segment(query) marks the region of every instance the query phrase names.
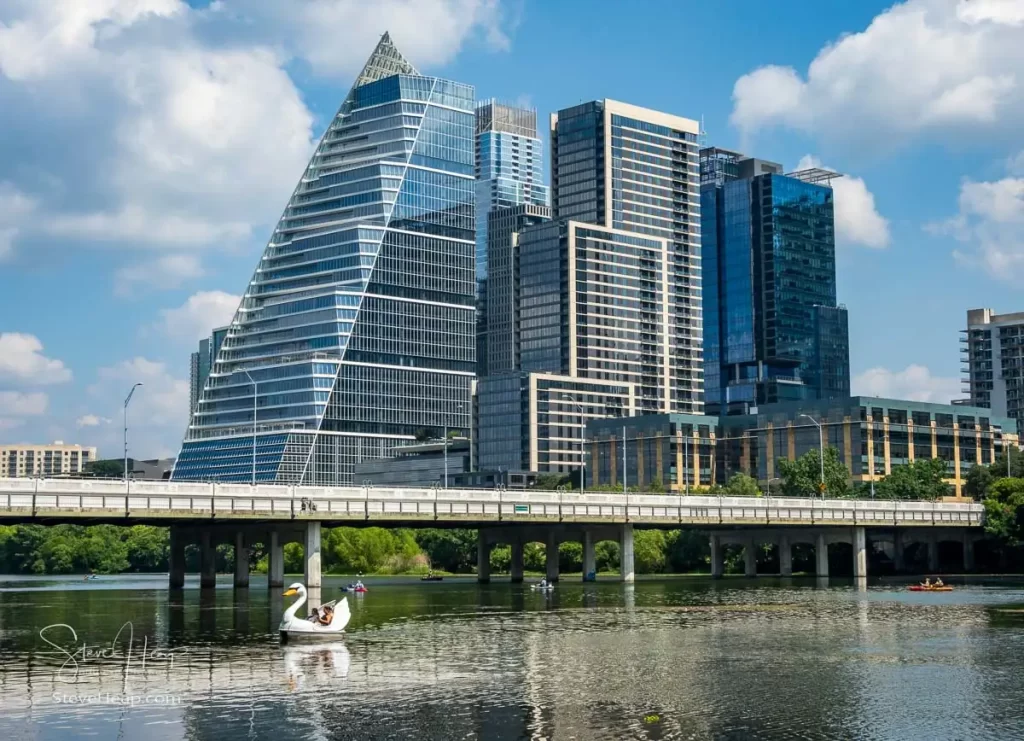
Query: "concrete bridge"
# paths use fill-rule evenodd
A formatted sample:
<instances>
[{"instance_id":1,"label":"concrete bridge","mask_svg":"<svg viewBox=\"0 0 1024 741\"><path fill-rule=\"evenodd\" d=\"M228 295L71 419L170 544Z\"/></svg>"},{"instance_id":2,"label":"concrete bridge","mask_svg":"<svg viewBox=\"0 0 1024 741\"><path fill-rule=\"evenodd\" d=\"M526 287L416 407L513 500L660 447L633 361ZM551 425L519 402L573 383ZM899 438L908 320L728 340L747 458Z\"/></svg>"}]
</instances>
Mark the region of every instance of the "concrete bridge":
<instances>
[{"instance_id":1,"label":"concrete bridge","mask_svg":"<svg viewBox=\"0 0 1024 741\"><path fill-rule=\"evenodd\" d=\"M236 587L248 586L248 544L260 541L268 547L270 587L283 585L283 545L288 542L303 543L306 583L315 590L321 583L320 536L322 526L479 528L478 578L489 580L489 550L498 543L512 546L512 580L522 580L524 543L537 541L547 545L547 577L558 579L558 543L573 540L583 543L584 574L594 571L594 545L601 540L619 541L622 580L633 581L633 528L694 528L710 533L713 576L723 574L722 547L733 543L744 546L747 575L756 575L755 546L769 542L779 546L781 573L791 573L791 545L806 542L815 545L818 576L828 576L827 545L847 541L853 546L854 576L867 576L867 542L892 542L897 562L906 543L919 540L928 544L929 564L938 562L938 541L953 540L963 543L965 567L973 561L973 542L981 533L983 507L975 503L908 502L589 493L566 491L280 486L157 481L119 481L88 479L0 479L0 523L156 524L171 527L170 585L177 588L184 584L184 549L189 542L201 548L201 586L213 586L215 546L226 541L236 548Z\"/></svg>"}]
</instances>

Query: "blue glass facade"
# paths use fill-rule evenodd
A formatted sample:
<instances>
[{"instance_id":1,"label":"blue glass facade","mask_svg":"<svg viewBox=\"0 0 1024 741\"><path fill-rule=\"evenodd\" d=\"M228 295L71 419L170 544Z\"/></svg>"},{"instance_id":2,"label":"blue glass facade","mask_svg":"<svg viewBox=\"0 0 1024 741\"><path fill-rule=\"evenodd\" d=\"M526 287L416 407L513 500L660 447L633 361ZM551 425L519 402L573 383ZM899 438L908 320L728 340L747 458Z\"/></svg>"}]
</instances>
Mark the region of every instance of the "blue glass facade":
<instances>
[{"instance_id":1,"label":"blue glass facade","mask_svg":"<svg viewBox=\"0 0 1024 741\"><path fill-rule=\"evenodd\" d=\"M757 404L842 397L849 394L849 346L846 309L836 304L836 277L833 192L830 186L782 174L780 166L722 150L702 150L702 234L704 265L705 350L709 365L705 384L707 412L715 414L743 414Z\"/></svg>"},{"instance_id":2,"label":"blue glass facade","mask_svg":"<svg viewBox=\"0 0 1024 741\"><path fill-rule=\"evenodd\" d=\"M538 135L535 111L489 101L477 106L475 113L476 233L476 274L478 285L477 344L478 374L482 376L511 369L509 339L505 337L497 353L503 357L500 367L490 363L489 343L494 334L489 317L500 323L508 323L514 309L508 305L513 291L509 280L515 272L514 263L498 279L501 285L495 287L490 279L495 251L506 251L511 238L511 230L516 228L515 219L499 219L496 224L498 231L492 237L490 226L495 214L522 206L535 207L522 212L528 215L527 222L532 222L537 215L545 215L548 202L548 187L543 184L543 145ZM499 261L509 262L503 256L499 256ZM499 294L495 305L495 293Z\"/></svg>"},{"instance_id":3,"label":"blue glass facade","mask_svg":"<svg viewBox=\"0 0 1024 741\"><path fill-rule=\"evenodd\" d=\"M183 444L173 478L248 481L252 475L252 449L256 445L257 480L284 483L349 484L356 460L382 456L420 429L469 428L469 390L475 365L474 326L474 88L419 74L384 36L322 139L261 258L236 317L227 330Z\"/></svg>"}]
</instances>

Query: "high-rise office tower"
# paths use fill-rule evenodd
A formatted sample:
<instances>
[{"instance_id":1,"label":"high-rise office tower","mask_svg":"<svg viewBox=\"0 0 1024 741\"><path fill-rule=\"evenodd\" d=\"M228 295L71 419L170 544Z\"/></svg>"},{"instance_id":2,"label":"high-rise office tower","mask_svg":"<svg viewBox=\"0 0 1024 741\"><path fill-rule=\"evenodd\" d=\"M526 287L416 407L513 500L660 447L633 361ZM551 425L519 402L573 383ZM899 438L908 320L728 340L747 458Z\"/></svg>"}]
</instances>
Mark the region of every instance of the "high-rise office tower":
<instances>
[{"instance_id":1,"label":"high-rise office tower","mask_svg":"<svg viewBox=\"0 0 1024 741\"><path fill-rule=\"evenodd\" d=\"M524 372L560 373L574 378L617 381L637 387L635 404L639 412L667 412L673 408L671 374L671 331L669 292L671 266L670 247L667 239L644 236L628 231L572 221L561 221L525 229L520 238L521 304L521 367Z\"/></svg>"},{"instance_id":2,"label":"high-rise office tower","mask_svg":"<svg viewBox=\"0 0 1024 741\"><path fill-rule=\"evenodd\" d=\"M260 260L213 365L175 466L174 479L250 480L254 448L256 452L256 480L282 483L347 484L356 460L380 456L423 431L440 436L443 429L469 429L470 391L475 369L474 89L470 86L420 75L384 34L320 142Z\"/></svg>"},{"instance_id":3,"label":"high-rise office tower","mask_svg":"<svg viewBox=\"0 0 1024 741\"><path fill-rule=\"evenodd\" d=\"M990 309L972 309L967 311L967 327L961 340L962 361L966 366L966 375L963 379L970 394L968 403L973 406L991 409L994 416L1004 416L1016 419L1018 430L1024 429L1024 312L997 315Z\"/></svg>"},{"instance_id":4,"label":"high-rise office tower","mask_svg":"<svg viewBox=\"0 0 1024 741\"><path fill-rule=\"evenodd\" d=\"M701 149L701 193L705 363L705 404L708 414L745 414L758 404L843 397L850 394L848 322L846 308L836 303L834 196L829 182L839 174L818 168L784 175L781 165L718 148Z\"/></svg>"},{"instance_id":5,"label":"high-rise office tower","mask_svg":"<svg viewBox=\"0 0 1024 741\"><path fill-rule=\"evenodd\" d=\"M511 234L523 225L548 216L548 188L543 182L543 145L538 135L536 111L499 103L492 100L478 105L475 114L476 217L476 266L478 286L477 347L478 374L482 376L510 369L504 360L500 366L489 367L488 341L494 332L488 318L497 310L496 321L505 329L512 316L507 312L511 286L507 283L511 275L507 272L498 277L505 283L497 287L489 280L494 250L505 251L499 258L510 269L514 269L514 263L507 263L508 244L515 239ZM493 213L520 206L532 206L516 215L507 214L496 221L497 231L492 235L490 224ZM492 288L500 294L494 307L491 297ZM507 341L498 353L507 358Z\"/></svg>"},{"instance_id":6,"label":"high-rise office tower","mask_svg":"<svg viewBox=\"0 0 1024 741\"><path fill-rule=\"evenodd\" d=\"M551 178L554 219L585 222L666 242L667 248L665 268L667 279L667 336L669 359L667 396L669 408L662 411L695 413L703 411L703 382L698 125L696 121L606 99L561 110L551 118L552 165Z\"/></svg>"},{"instance_id":7,"label":"high-rise office tower","mask_svg":"<svg viewBox=\"0 0 1024 741\"><path fill-rule=\"evenodd\" d=\"M488 214L488 258L489 270L484 305L482 321L486 338L483 346L485 354L482 360L478 358L481 376L512 372L520 369L521 307L520 247L523 232L529 227L550 221L550 210L546 205L524 204L492 211Z\"/></svg>"},{"instance_id":8,"label":"high-rise office tower","mask_svg":"<svg viewBox=\"0 0 1024 741\"><path fill-rule=\"evenodd\" d=\"M212 330L211 336L200 341L197 352L190 353L190 405L189 414L190 418L196 410L213 363L228 331L227 326Z\"/></svg>"}]
</instances>

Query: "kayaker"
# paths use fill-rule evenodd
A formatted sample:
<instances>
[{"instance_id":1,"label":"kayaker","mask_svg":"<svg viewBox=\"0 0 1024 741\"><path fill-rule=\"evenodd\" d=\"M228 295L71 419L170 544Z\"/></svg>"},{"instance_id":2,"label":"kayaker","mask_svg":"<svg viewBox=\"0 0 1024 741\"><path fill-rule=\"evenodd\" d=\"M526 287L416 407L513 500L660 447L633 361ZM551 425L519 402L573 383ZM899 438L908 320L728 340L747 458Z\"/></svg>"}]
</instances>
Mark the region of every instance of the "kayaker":
<instances>
[{"instance_id":1,"label":"kayaker","mask_svg":"<svg viewBox=\"0 0 1024 741\"><path fill-rule=\"evenodd\" d=\"M542 578L542 579L539 584L539 588L546 588L548 587L548 583L546 579L547 578Z\"/></svg>"},{"instance_id":2,"label":"kayaker","mask_svg":"<svg viewBox=\"0 0 1024 741\"><path fill-rule=\"evenodd\" d=\"M942 578L937 578L933 586L936 587L940 587L944 586L944 584L941 579Z\"/></svg>"}]
</instances>

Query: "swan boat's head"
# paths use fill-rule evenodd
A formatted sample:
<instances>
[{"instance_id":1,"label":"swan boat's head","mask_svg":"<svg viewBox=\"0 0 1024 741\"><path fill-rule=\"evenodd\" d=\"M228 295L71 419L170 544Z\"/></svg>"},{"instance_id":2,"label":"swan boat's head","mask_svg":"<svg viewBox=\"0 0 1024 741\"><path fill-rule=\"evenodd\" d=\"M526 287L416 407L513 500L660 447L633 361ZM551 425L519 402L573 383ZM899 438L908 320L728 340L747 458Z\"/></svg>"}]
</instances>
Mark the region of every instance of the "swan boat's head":
<instances>
[{"instance_id":1,"label":"swan boat's head","mask_svg":"<svg viewBox=\"0 0 1024 741\"><path fill-rule=\"evenodd\" d=\"M288 587L288 589L283 592L283 596L287 597L291 596L300 595L305 595L306 591L304 585L300 583L294 583Z\"/></svg>"}]
</instances>

